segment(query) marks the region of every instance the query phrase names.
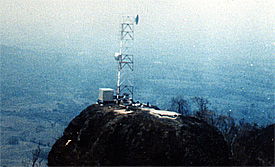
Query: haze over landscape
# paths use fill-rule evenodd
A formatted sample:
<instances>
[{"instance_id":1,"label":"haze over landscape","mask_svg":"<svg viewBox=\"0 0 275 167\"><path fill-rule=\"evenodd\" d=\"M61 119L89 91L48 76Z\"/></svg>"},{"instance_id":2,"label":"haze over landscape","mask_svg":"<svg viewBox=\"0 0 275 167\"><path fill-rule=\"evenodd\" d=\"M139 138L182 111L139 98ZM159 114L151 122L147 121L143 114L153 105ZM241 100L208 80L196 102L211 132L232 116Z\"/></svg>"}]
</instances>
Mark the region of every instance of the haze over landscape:
<instances>
[{"instance_id":1,"label":"haze over landscape","mask_svg":"<svg viewBox=\"0 0 275 167\"><path fill-rule=\"evenodd\" d=\"M135 99L145 103L149 102L163 109L169 109L169 102L171 98L180 95L186 98L197 97L206 97L211 103L211 107L226 115L229 111L238 120L245 117L248 121L266 125L274 122L274 83L275 28L275 4L273 0L219 0L201 1L197 0L159 1L95 0L61 1L2 0L1 5L1 123L1 143L4 147L1 152L1 165L14 164L20 164L22 159L26 159L37 142L42 141L46 151L69 123L80 111L97 100L99 87L116 87L117 63L112 56L119 50L119 22L123 14L139 15L140 21L135 28ZM19 145L10 145L9 140L19 137ZM16 155L12 151L16 148L20 149ZM13 154L15 158L10 158Z\"/></svg>"}]
</instances>

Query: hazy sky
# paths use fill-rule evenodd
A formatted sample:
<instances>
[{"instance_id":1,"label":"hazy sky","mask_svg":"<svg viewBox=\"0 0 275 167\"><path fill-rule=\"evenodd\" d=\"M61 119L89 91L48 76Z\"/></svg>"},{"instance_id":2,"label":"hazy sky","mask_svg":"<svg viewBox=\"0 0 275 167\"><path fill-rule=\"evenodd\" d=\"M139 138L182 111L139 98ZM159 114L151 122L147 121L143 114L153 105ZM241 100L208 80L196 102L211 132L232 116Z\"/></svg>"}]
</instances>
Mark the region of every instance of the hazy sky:
<instances>
[{"instance_id":1,"label":"hazy sky","mask_svg":"<svg viewBox=\"0 0 275 167\"><path fill-rule=\"evenodd\" d=\"M100 49L115 50L119 45L119 22L123 14L127 14L134 15L139 14L140 18L140 23L135 29L136 43L139 43L140 47L150 46L152 48L166 50L170 48L185 47L183 48L203 46L204 49L215 46L240 45L240 44L255 45L260 45L271 48L275 46L275 0L140 0L136 1L130 0L1 0L1 43L6 45L32 49L51 50L71 50L79 52Z\"/></svg>"}]
</instances>

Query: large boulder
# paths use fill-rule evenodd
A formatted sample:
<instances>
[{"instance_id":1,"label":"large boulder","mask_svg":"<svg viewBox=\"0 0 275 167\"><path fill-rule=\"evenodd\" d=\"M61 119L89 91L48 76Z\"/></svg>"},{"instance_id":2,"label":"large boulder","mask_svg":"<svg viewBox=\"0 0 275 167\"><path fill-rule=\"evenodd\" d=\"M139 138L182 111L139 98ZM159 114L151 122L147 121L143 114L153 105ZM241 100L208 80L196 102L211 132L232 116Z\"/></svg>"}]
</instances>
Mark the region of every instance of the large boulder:
<instances>
[{"instance_id":1,"label":"large boulder","mask_svg":"<svg viewBox=\"0 0 275 167\"><path fill-rule=\"evenodd\" d=\"M65 130L63 135L53 146L48 156L48 165L51 166L110 166L115 166L122 165L126 166L139 165L153 165L162 166L167 165L172 166L195 165L213 165L218 166L225 165L229 165L229 153L227 145L219 131L205 122L192 117L184 117L176 113L152 109L138 108L127 109L117 106L101 106L94 104L81 112L77 117L73 119Z\"/></svg>"}]
</instances>

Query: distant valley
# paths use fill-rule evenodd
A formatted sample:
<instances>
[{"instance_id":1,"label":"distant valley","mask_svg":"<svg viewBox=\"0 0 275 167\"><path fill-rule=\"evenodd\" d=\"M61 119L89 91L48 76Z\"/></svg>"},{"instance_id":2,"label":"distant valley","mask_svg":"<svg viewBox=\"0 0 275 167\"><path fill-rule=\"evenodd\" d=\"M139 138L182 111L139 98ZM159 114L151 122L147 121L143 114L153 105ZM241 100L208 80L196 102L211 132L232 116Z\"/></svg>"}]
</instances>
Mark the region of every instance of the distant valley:
<instances>
[{"instance_id":1,"label":"distant valley","mask_svg":"<svg viewBox=\"0 0 275 167\"><path fill-rule=\"evenodd\" d=\"M115 88L117 65L112 56L103 56L99 54L89 55L73 55L57 53L43 53L2 45L1 47L1 166L5 165L9 166L20 165L31 157L32 150L36 148L38 142L42 143L44 154L48 151L57 138L61 136L64 129L73 118L89 105L96 102L98 95L98 88L103 87ZM210 57L204 54L176 55L154 55L150 57L137 55L135 65L135 100L156 105L163 109L168 109L171 98L180 95L186 98L199 96L207 98L211 103L210 107L223 114L230 112L237 120L245 117L248 121L264 124L274 123L274 69L274 62L272 56L266 55L262 57L252 56L248 61L247 57L240 57L233 59L219 56L214 54Z\"/></svg>"}]
</instances>

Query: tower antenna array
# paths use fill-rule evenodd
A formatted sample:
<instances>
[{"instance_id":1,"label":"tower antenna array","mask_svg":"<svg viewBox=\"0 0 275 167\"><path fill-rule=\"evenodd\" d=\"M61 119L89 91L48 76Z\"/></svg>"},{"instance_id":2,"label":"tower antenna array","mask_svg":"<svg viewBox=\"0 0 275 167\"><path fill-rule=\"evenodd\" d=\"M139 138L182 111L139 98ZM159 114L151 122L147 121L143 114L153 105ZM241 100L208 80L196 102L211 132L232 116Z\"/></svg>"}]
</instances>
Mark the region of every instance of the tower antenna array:
<instances>
[{"instance_id":1,"label":"tower antenna array","mask_svg":"<svg viewBox=\"0 0 275 167\"><path fill-rule=\"evenodd\" d=\"M130 16L123 16L120 25L120 46L119 53L115 53L115 58L118 62L118 66L117 85L117 90L116 94L117 100L119 100L124 96L128 97L133 99L134 92L133 79L133 74L134 68L133 69L134 60L133 49L134 31L134 25L139 23L138 22L139 19L138 14L136 17Z\"/></svg>"}]
</instances>

